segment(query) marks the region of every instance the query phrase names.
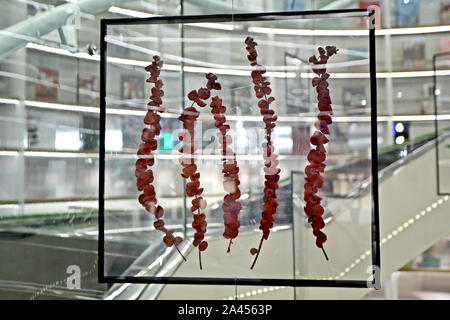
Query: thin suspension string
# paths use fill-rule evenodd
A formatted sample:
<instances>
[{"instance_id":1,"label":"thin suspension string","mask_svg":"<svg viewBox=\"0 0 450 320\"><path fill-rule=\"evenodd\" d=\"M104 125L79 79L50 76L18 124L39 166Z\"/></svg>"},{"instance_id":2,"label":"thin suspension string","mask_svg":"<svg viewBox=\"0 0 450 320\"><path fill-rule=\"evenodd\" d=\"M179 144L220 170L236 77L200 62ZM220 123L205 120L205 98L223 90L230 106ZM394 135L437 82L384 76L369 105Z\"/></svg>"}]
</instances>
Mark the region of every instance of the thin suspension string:
<instances>
[{"instance_id":1,"label":"thin suspension string","mask_svg":"<svg viewBox=\"0 0 450 320\"><path fill-rule=\"evenodd\" d=\"M231 17L233 29L234 31L234 0L230 0L232 1L232 8Z\"/></svg>"}]
</instances>

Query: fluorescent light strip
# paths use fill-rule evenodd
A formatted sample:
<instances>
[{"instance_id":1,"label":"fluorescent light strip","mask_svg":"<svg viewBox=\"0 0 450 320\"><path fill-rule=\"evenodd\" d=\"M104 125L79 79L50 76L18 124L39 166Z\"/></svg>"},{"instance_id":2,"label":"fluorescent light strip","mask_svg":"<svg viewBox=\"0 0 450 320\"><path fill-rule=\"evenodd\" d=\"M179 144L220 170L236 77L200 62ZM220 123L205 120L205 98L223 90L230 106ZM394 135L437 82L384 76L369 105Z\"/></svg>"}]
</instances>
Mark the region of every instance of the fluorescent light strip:
<instances>
[{"instance_id":1,"label":"fluorescent light strip","mask_svg":"<svg viewBox=\"0 0 450 320\"><path fill-rule=\"evenodd\" d=\"M163 54L161 58L181 62L188 64L196 65L199 67L189 66L184 69L187 72L199 72L203 73L214 72L220 74L229 74L234 75L249 76L252 69L251 67L232 65L227 65L205 62L189 58L185 58L170 54ZM105 41L113 44L152 56L155 55L161 55L160 52L132 44L129 44L118 39L107 37ZM270 70L266 75L274 77L295 77L295 73L271 72ZM169 70L170 69L178 66L172 65L168 65ZM148 62L141 61L139 64L147 64ZM112 58L107 58L110 63ZM281 66L277 66L277 68L285 68ZM367 65L369 60L365 60ZM179 66L176 70L179 71ZM299 68L295 67L293 68L297 69Z\"/></svg>"},{"instance_id":2,"label":"fluorescent light strip","mask_svg":"<svg viewBox=\"0 0 450 320\"><path fill-rule=\"evenodd\" d=\"M87 153L63 152L41 151L25 151L24 154L25 156L30 157L61 158L98 158L100 154L96 153Z\"/></svg>"},{"instance_id":3,"label":"fluorescent light strip","mask_svg":"<svg viewBox=\"0 0 450 320\"><path fill-rule=\"evenodd\" d=\"M12 104L16 105L20 103L20 101L16 99L0 98L0 104Z\"/></svg>"},{"instance_id":4,"label":"fluorescent light strip","mask_svg":"<svg viewBox=\"0 0 450 320\"><path fill-rule=\"evenodd\" d=\"M287 35L310 36L368 36L368 30L357 30L351 29L333 30L317 29L315 30L299 29L273 28L263 27L249 27L248 32L268 34ZM422 34L446 32L450 32L450 25L445 25L443 26L422 27L406 28L380 29L375 29L375 36L394 35L401 35Z\"/></svg>"},{"instance_id":5,"label":"fluorescent light strip","mask_svg":"<svg viewBox=\"0 0 450 320\"><path fill-rule=\"evenodd\" d=\"M100 109L97 107L93 107L77 105L72 105L53 103L34 101L25 100L25 105L31 107L41 108L46 109L61 110L77 112L94 113L100 113ZM109 114L124 115L141 116L145 116L147 112L146 110L137 110L113 108L106 108L106 113ZM164 113L160 116L168 118L173 118L173 115L169 114L164 114ZM0 103L2 103L1 99Z\"/></svg>"},{"instance_id":6,"label":"fluorescent light strip","mask_svg":"<svg viewBox=\"0 0 450 320\"><path fill-rule=\"evenodd\" d=\"M234 26L232 25L220 23L186 23L185 26L194 27L206 28L211 29L215 29L228 31L232 31L234 30Z\"/></svg>"},{"instance_id":7,"label":"fluorescent light strip","mask_svg":"<svg viewBox=\"0 0 450 320\"><path fill-rule=\"evenodd\" d=\"M126 59L114 57L107 57L107 61L108 63L112 63L124 65L128 65L135 66L144 67L148 66L149 62L131 59ZM168 70L173 71L168 68L167 69L167 65L164 65L163 68L164 70Z\"/></svg>"},{"instance_id":8,"label":"fluorescent light strip","mask_svg":"<svg viewBox=\"0 0 450 320\"><path fill-rule=\"evenodd\" d=\"M153 50L140 46L133 44L129 44L118 39L112 37L106 36L105 38L105 42L111 43L111 44L122 47L130 49L134 51L140 52L151 56L158 55L160 56L161 54L160 52Z\"/></svg>"},{"instance_id":9,"label":"fluorescent light strip","mask_svg":"<svg viewBox=\"0 0 450 320\"><path fill-rule=\"evenodd\" d=\"M46 109L62 110L69 111L81 112L92 113L99 113L100 109L96 107L91 107L76 105L69 105L65 104L51 103L36 101L25 100L25 105L31 107L41 108Z\"/></svg>"},{"instance_id":10,"label":"fluorescent light strip","mask_svg":"<svg viewBox=\"0 0 450 320\"><path fill-rule=\"evenodd\" d=\"M109 8L109 12L128 16L133 17L141 18L156 17L160 16L161 17L165 15L157 15L135 10L126 9L114 6L113 6ZM231 31L235 30L233 25L218 23L186 23L185 26L196 27L222 30Z\"/></svg>"},{"instance_id":11,"label":"fluorescent light strip","mask_svg":"<svg viewBox=\"0 0 450 320\"><path fill-rule=\"evenodd\" d=\"M139 11L127 9L122 8L114 6L111 6L108 11L112 13L120 14L128 16L140 18L156 17L159 15L156 15Z\"/></svg>"},{"instance_id":12,"label":"fluorescent light strip","mask_svg":"<svg viewBox=\"0 0 450 320\"><path fill-rule=\"evenodd\" d=\"M95 55L91 56L85 53L80 52L76 53L72 53L64 49L56 48L32 43L28 43L26 47L31 49L68 56L95 61L100 61L99 55ZM200 73L206 73L211 72L223 75L250 76L250 71L244 70L232 70L216 68L184 66L185 72ZM377 73L377 78L398 78L421 77L430 77L434 75L434 71L406 71L402 72L393 72L389 73L385 72L381 72ZM131 59L126 59L114 57L107 57L108 63L112 63L144 67L148 65L148 61L143 61ZM354 79L365 78L369 78L370 74L368 73L342 73L333 73L332 77L338 79L349 78ZM277 78L295 78L297 73L291 72L272 72L268 71L266 76ZM181 68L178 65L164 64L163 70L179 72ZM450 70L439 70L435 72L437 76L446 76L450 75ZM299 75L303 78L315 78L315 73L302 73Z\"/></svg>"},{"instance_id":13,"label":"fluorescent light strip","mask_svg":"<svg viewBox=\"0 0 450 320\"><path fill-rule=\"evenodd\" d=\"M450 120L450 115L439 115L436 117L435 115L399 115L395 116L381 116L377 117L377 121L380 122L389 121L433 121L437 118L437 120Z\"/></svg>"},{"instance_id":14,"label":"fluorescent light strip","mask_svg":"<svg viewBox=\"0 0 450 320\"><path fill-rule=\"evenodd\" d=\"M426 77L430 77L434 76L434 71L404 71L400 72L377 72L375 77L384 79L389 78L407 78ZM332 73L331 77L338 79L361 79L370 77L370 73L365 72L357 73L359 72L352 73L338 72L336 73ZM440 70L436 72L436 76L450 76L450 70ZM300 73L301 78L314 78L316 75L313 73Z\"/></svg>"},{"instance_id":15,"label":"fluorescent light strip","mask_svg":"<svg viewBox=\"0 0 450 320\"><path fill-rule=\"evenodd\" d=\"M184 67L185 72L200 73L206 73L211 72L217 74L227 75L246 76L246 77L250 76L251 72L250 70L231 70L214 68L200 67L195 67L188 66ZM266 72L267 77L283 78L287 77L288 78L295 78L296 75L295 72L278 72L274 71L276 72Z\"/></svg>"},{"instance_id":16,"label":"fluorescent light strip","mask_svg":"<svg viewBox=\"0 0 450 320\"><path fill-rule=\"evenodd\" d=\"M72 105L53 103L35 101L25 100L24 102L26 106L55 110L62 110L78 112L99 113L100 109L96 107L81 106L77 105ZM398 121L434 121L437 117L434 115L397 115L393 116L377 116L377 122ZM292 122L296 121L307 122L312 122L316 121L316 116L286 115L288 116L279 116L277 121L284 122ZM109 114L123 115L144 116L147 111L143 110L138 110L107 108L106 113ZM333 119L334 122L370 122L370 116L335 116ZM227 117L232 121L236 121L257 122L261 121L261 116L239 116L231 115ZM0 98L0 104L18 104L19 100ZM436 120L450 120L450 115L438 115ZM160 116L166 116L170 118L174 118L173 114L166 114L164 113ZM205 115L205 120L209 120L211 118Z\"/></svg>"},{"instance_id":17,"label":"fluorescent light strip","mask_svg":"<svg viewBox=\"0 0 450 320\"><path fill-rule=\"evenodd\" d=\"M285 35L308 36L368 36L369 32L368 30L320 30L298 29L272 28L266 27L249 27L248 31L252 33L272 34L281 35Z\"/></svg>"},{"instance_id":18,"label":"fluorescent light strip","mask_svg":"<svg viewBox=\"0 0 450 320\"><path fill-rule=\"evenodd\" d=\"M368 36L368 30L357 30L353 29L345 30L336 30L318 29L314 30L302 29L274 28L262 27L248 27L249 32L269 34L290 35L315 36ZM391 35L400 35L423 34L433 33L450 32L450 25L444 25L440 26L431 26L407 28L375 29L375 34L378 36ZM116 13L128 16L142 18L161 16L139 11L112 6L109 8L109 12ZM232 31L234 30L234 26L229 24L221 23L187 23L186 26ZM353 13L351 16L355 16Z\"/></svg>"},{"instance_id":19,"label":"fluorescent light strip","mask_svg":"<svg viewBox=\"0 0 450 320\"><path fill-rule=\"evenodd\" d=\"M100 153L80 153L76 152L54 151L38 151L28 150L23 152L24 156L28 157L61 158L98 158ZM123 159L137 159L137 154L121 154L109 151L105 151L105 161ZM222 154L199 154L194 156L194 158L202 160L219 160L223 158ZM178 160L182 155L178 153L172 154L156 154L154 155L156 159L169 160ZM255 161L262 161L261 154L254 154L252 155L236 155L236 158L240 160ZM0 156L19 156L19 151L0 150ZM296 155L280 155L279 160L288 159L304 159L306 156Z\"/></svg>"},{"instance_id":20,"label":"fluorescent light strip","mask_svg":"<svg viewBox=\"0 0 450 320\"><path fill-rule=\"evenodd\" d=\"M403 28L383 29L375 30L376 35L402 35L419 34L436 33L445 32L449 32L450 30L450 25L444 25L440 26L421 27L407 28Z\"/></svg>"},{"instance_id":21,"label":"fluorescent light strip","mask_svg":"<svg viewBox=\"0 0 450 320\"><path fill-rule=\"evenodd\" d=\"M106 113L108 114L125 115L144 116L147 114L147 111L143 110L138 110L120 109L110 108L106 108ZM166 114L161 114L161 116L165 115Z\"/></svg>"},{"instance_id":22,"label":"fluorescent light strip","mask_svg":"<svg viewBox=\"0 0 450 320\"><path fill-rule=\"evenodd\" d=\"M51 53L78 58L87 60L100 61L100 56L98 55L92 55L92 56L86 53L82 52L73 53L65 49L48 46L30 42L26 45L26 48L31 49L33 49L45 52Z\"/></svg>"},{"instance_id":23,"label":"fluorescent light strip","mask_svg":"<svg viewBox=\"0 0 450 320\"><path fill-rule=\"evenodd\" d=\"M19 154L19 152L18 151L14 151L0 150L0 156L18 156Z\"/></svg>"}]
</instances>

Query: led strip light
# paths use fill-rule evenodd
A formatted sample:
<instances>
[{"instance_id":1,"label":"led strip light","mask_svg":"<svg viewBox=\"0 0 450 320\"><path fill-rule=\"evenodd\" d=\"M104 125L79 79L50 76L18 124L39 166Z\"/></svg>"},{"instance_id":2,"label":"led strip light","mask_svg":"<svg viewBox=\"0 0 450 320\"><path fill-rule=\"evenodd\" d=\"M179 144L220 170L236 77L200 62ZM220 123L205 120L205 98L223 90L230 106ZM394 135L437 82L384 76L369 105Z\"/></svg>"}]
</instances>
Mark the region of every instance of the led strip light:
<instances>
[{"instance_id":1,"label":"led strip light","mask_svg":"<svg viewBox=\"0 0 450 320\"><path fill-rule=\"evenodd\" d=\"M441 205L449 200L449 196L447 195L433 203L429 206L426 207L426 209L422 210L412 218L410 218L396 228L390 233L383 238L380 242L380 246L384 246L387 242L391 240L396 236L414 223L422 218L428 214ZM274 287L266 287L262 289L254 290L245 292L238 295L237 297L233 296L228 296L222 300L233 300L237 298L246 298L283 289L288 288L285 286L276 286ZM370 257L371 251L367 249L361 256L356 259L337 276L333 277L328 277L316 279L317 280L338 280L343 277L364 260L369 257Z\"/></svg>"}]
</instances>

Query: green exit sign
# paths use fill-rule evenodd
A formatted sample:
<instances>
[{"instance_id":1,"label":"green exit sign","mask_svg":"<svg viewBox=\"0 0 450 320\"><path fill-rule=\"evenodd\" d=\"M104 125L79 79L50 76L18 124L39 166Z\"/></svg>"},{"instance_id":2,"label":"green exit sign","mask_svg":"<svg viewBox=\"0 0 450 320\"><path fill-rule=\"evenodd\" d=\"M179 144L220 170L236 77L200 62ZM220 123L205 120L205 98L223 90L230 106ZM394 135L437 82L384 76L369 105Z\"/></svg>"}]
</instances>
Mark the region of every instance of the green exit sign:
<instances>
[{"instance_id":1,"label":"green exit sign","mask_svg":"<svg viewBox=\"0 0 450 320\"><path fill-rule=\"evenodd\" d=\"M173 136L173 134L171 133L162 133L160 142L159 143L159 150L172 150L174 145Z\"/></svg>"}]
</instances>

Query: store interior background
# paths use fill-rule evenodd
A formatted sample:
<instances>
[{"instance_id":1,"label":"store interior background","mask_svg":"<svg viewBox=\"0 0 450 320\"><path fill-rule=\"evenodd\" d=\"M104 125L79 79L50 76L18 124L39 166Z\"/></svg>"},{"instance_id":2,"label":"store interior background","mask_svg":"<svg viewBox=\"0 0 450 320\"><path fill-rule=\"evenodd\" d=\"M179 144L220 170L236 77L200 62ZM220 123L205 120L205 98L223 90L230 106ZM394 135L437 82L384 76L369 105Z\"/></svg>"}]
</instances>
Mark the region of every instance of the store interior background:
<instances>
[{"instance_id":1,"label":"store interior background","mask_svg":"<svg viewBox=\"0 0 450 320\"><path fill-rule=\"evenodd\" d=\"M326 0L281 1L275 0L184 0L182 6L178 0L96 1L78 1L92 12L81 12L80 21L70 21L63 27L38 37L14 33L15 26L57 7L78 2L74 0L1 0L0 30L0 211L0 299L36 299L169 298L234 298L235 287L218 288L207 286L173 286L161 291L161 286L142 285L110 287L97 283L97 254L99 94L100 83L98 54L100 19L180 14L195 15L300 10L361 8L378 3L380 20L378 27L381 31L399 30L403 32L383 32L376 37L377 57L378 114L382 120L378 124L380 152L394 152L395 161L408 158L409 146L419 142L428 148L435 133L434 94L438 95L445 111L448 75L438 76L436 91L433 82L433 54L450 51L450 0L382 0L378 1ZM387 263L383 290L349 289L322 289L304 293L285 287L238 287L238 299L342 298L391 299L450 299L450 240L448 218L450 212L448 196L437 196L434 152L428 152L419 171L408 173L393 170L390 174L402 177L380 191L381 217L388 221L397 215L411 219L391 221L401 229L392 233L381 226L381 235L385 243L382 264ZM130 104L121 108L136 109L133 105L146 102L148 95L144 88L145 75L136 66L111 66L111 96L121 103L127 99ZM332 96L334 104L346 107L357 115L367 115L370 98L369 80L360 78L336 79ZM106 193L112 204L111 210L125 210L136 197L134 174L117 167L107 169L107 178ZM370 142L368 122L347 127L339 143L332 146L338 162L366 149ZM166 215L169 222L183 219L184 209L173 205L182 193L182 185L171 182L179 177L171 162L161 162L161 179L168 184L158 183L158 190L168 197ZM135 146L129 141L130 129L141 125L117 114L111 121L106 146L107 151L119 154L133 153ZM310 131L295 131L288 127L278 137L286 166L302 152L299 137ZM344 174L335 176L334 191L346 195L351 186L371 173L366 171L362 175ZM170 154L176 142L170 132L176 127L176 118L164 118L165 129L159 152ZM69 289L66 284L67 274L66 265L80 265L83 283L80 289ZM276 112L282 115L305 111L295 109L305 97L294 90L287 95L290 102ZM366 46L359 37L341 40L355 43L346 45L365 55ZM216 182L220 175L204 175L202 182L218 194ZM127 247L128 255L123 257L123 247L117 259L135 259L141 252ZM154 28L145 36L163 38L165 34ZM255 146L246 144L241 153L257 154ZM10 39L26 41L16 48L7 48ZM345 25L328 25L323 28L354 29L358 26ZM347 69L348 74L368 71L353 65ZM243 178L243 186L250 191L255 180ZM115 54L136 58L135 53L116 50ZM203 28L198 33L220 33L220 30ZM448 169L443 169L441 181L450 180ZM230 95L223 99L237 101L243 97ZM426 202L420 201L427 193L435 195ZM338 36L324 36L328 43ZM221 57L209 43L210 52ZM167 102L176 106L179 101ZM195 78L190 85L197 86Z\"/></svg>"}]
</instances>

